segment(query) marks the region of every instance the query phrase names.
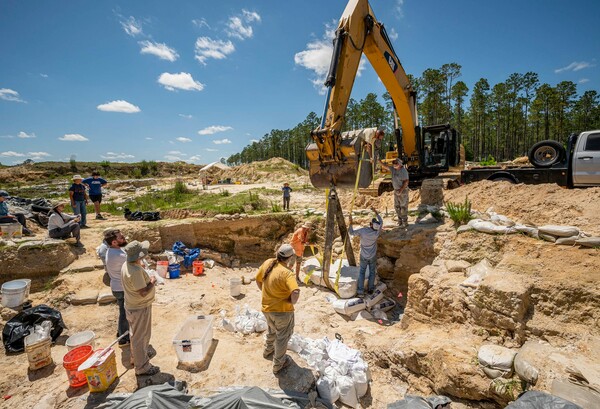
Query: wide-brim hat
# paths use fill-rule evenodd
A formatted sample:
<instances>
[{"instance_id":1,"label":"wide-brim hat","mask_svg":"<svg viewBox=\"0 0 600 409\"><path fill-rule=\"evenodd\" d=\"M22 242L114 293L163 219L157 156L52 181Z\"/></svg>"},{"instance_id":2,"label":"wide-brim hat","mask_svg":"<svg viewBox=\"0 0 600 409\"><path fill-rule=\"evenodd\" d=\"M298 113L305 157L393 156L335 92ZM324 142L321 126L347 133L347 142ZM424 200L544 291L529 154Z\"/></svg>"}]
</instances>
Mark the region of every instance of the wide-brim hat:
<instances>
[{"instance_id":1,"label":"wide-brim hat","mask_svg":"<svg viewBox=\"0 0 600 409\"><path fill-rule=\"evenodd\" d=\"M304 222L302 226L300 227L311 229L313 228L313 223L311 222Z\"/></svg>"},{"instance_id":2,"label":"wide-brim hat","mask_svg":"<svg viewBox=\"0 0 600 409\"><path fill-rule=\"evenodd\" d=\"M82 175L77 175L79 174L75 175L72 178L72 180L82 180L84 179L80 176Z\"/></svg>"},{"instance_id":3,"label":"wide-brim hat","mask_svg":"<svg viewBox=\"0 0 600 409\"><path fill-rule=\"evenodd\" d=\"M124 246L124 250L127 255L127 262L134 262L147 255L149 251L149 247L150 245L149 241L145 241L141 242L135 240Z\"/></svg>"},{"instance_id":4,"label":"wide-brim hat","mask_svg":"<svg viewBox=\"0 0 600 409\"><path fill-rule=\"evenodd\" d=\"M60 201L56 203L52 206L52 210L56 210L57 207L61 206L61 205L65 206L69 203L62 201Z\"/></svg>"}]
</instances>

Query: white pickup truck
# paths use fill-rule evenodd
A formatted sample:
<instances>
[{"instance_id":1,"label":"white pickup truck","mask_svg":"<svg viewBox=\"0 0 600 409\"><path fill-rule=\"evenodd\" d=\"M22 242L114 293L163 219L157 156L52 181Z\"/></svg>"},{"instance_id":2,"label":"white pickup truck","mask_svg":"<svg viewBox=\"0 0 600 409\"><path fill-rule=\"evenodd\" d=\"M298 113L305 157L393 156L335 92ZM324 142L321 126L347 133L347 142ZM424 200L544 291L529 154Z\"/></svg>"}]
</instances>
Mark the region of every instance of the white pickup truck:
<instances>
[{"instance_id":1,"label":"white pickup truck","mask_svg":"<svg viewBox=\"0 0 600 409\"><path fill-rule=\"evenodd\" d=\"M556 183L561 186L570 187L581 187L600 186L600 130L595 130L569 135L566 149L557 141L549 140L538 142L529 151L529 160L533 166L525 167L512 166L500 167L482 167L461 171L461 179L463 183L470 183L481 180L506 181L513 183L535 184L544 183Z\"/></svg>"}]
</instances>

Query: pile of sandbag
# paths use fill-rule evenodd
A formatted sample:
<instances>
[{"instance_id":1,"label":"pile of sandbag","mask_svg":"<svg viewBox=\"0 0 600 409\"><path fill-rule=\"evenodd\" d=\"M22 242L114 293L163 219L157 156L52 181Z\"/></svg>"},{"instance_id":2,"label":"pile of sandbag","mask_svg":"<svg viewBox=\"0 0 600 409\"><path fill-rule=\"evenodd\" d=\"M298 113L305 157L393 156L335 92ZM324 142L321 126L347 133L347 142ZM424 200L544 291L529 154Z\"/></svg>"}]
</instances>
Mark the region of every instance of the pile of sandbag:
<instances>
[{"instance_id":1,"label":"pile of sandbag","mask_svg":"<svg viewBox=\"0 0 600 409\"><path fill-rule=\"evenodd\" d=\"M332 285L335 283L338 271L339 269L340 275L337 294L343 299L348 299L354 297L357 293L357 287L359 271L359 266L350 266L346 259L341 260L337 259L330 267L329 274L329 280ZM322 276L322 269L319 260L315 257L311 257L303 262L302 269L306 275L310 277L310 282L316 285L322 286L326 286ZM369 273L368 268L365 273L365 285L366 287Z\"/></svg>"},{"instance_id":2,"label":"pile of sandbag","mask_svg":"<svg viewBox=\"0 0 600 409\"><path fill-rule=\"evenodd\" d=\"M221 310L220 314L222 319L222 327L228 331L241 333L245 335L252 333L258 333L266 331L268 327L265 316L262 312L250 309L247 304L242 308L236 305L236 311L234 320L232 321L226 318L226 310Z\"/></svg>"},{"instance_id":3,"label":"pile of sandbag","mask_svg":"<svg viewBox=\"0 0 600 409\"><path fill-rule=\"evenodd\" d=\"M350 407L355 408L359 406L359 399L367 393L369 382L371 378L368 365L363 359L360 351L350 348L340 340L331 341L326 337L322 339L315 340L294 334L288 343L288 349L296 352L306 361L309 366L318 372L319 377L316 383L318 395L324 400L332 404L338 400Z\"/></svg>"},{"instance_id":4,"label":"pile of sandbag","mask_svg":"<svg viewBox=\"0 0 600 409\"><path fill-rule=\"evenodd\" d=\"M380 282L376 287L372 294L368 294L364 298L336 299L332 301L333 308L337 313L348 316L354 321L358 318L365 319L377 319L388 320L386 312L394 308L396 305L395 301L384 296L384 292L387 288L386 283Z\"/></svg>"},{"instance_id":5,"label":"pile of sandbag","mask_svg":"<svg viewBox=\"0 0 600 409\"><path fill-rule=\"evenodd\" d=\"M494 345L482 345L478 352L478 361L482 370L490 379L505 378L511 378L514 371L521 380L535 386L538 379L538 370L531 364L518 352L502 346Z\"/></svg>"}]
</instances>

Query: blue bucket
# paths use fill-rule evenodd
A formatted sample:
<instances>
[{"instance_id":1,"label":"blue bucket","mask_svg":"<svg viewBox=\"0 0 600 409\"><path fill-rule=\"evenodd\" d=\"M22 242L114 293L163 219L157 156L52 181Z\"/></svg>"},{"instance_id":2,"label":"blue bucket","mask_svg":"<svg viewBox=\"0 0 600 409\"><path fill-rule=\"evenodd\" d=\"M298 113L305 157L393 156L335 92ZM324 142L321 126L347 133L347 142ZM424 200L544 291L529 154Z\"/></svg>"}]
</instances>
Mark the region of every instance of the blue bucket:
<instances>
[{"instance_id":1,"label":"blue bucket","mask_svg":"<svg viewBox=\"0 0 600 409\"><path fill-rule=\"evenodd\" d=\"M168 267L168 276L171 280L172 279L180 278L180 264L170 264Z\"/></svg>"}]
</instances>

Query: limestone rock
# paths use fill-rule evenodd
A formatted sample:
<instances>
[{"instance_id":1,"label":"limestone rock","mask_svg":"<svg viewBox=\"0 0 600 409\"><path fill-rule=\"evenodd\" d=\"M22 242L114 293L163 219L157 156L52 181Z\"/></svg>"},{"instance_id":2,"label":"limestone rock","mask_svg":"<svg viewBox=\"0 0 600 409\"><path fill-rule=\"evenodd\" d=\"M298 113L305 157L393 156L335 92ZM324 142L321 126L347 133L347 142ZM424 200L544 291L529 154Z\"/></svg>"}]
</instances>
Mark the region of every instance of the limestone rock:
<instances>
[{"instance_id":1,"label":"limestone rock","mask_svg":"<svg viewBox=\"0 0 600 409\"><path fill-rule=\"evenodd\" d=\"M469 262L462 260L447 260L445 264L448 271L451 272L464 272L471 265Z\"/></svg>"},{"instance_id":2,"label":"limestone rock","mask_svg":"<svg viewBox=\"0 0 600 409\"><path fill-rule=\"evenodd\" d=\"M377 274L381 277L385 279L393 278L393 275L395 267L391 260L387 257L379 257L377 260Z\"/></svg>"},{"instance_id":3,"label":"limestone rock","mask_svg":"<svg viewBox=\"0 0 600 409\"><path fill-rule=\"evenodd\" d=\"M82 305L95 304L97 301L99 292L96 290L85 290L70 296L70 303L73 305Z\"/></svg>"},{"instance_id":4,"label":"limestone rock","mask_svg":"<svg viewBox=\"0 0 600 409\"><path fill-rule=\"evenodd\" d=\"M0 248L0 259L2 259L2 263L0 263L0 278L5 275L13 277L18 276L25 278L31 278L56 274L75 260L77 256L72 251L70 246L62 240L56 240L48 239L46 240L38 240L26 241L17 246L11 246Z\"/></svg>"},{"instance_id":5,"label":"limestone rock","mask_svg":"<svg viewBox=\"0 0 600 409\"><path fill-rule=\"evenodd\" d=\"M443 179L425 179L422 184L420 191L421 197L421 204L427 206L427 205L432 206L442 207L444 202L443 193Z\"/></svg>"}]
</instances>

